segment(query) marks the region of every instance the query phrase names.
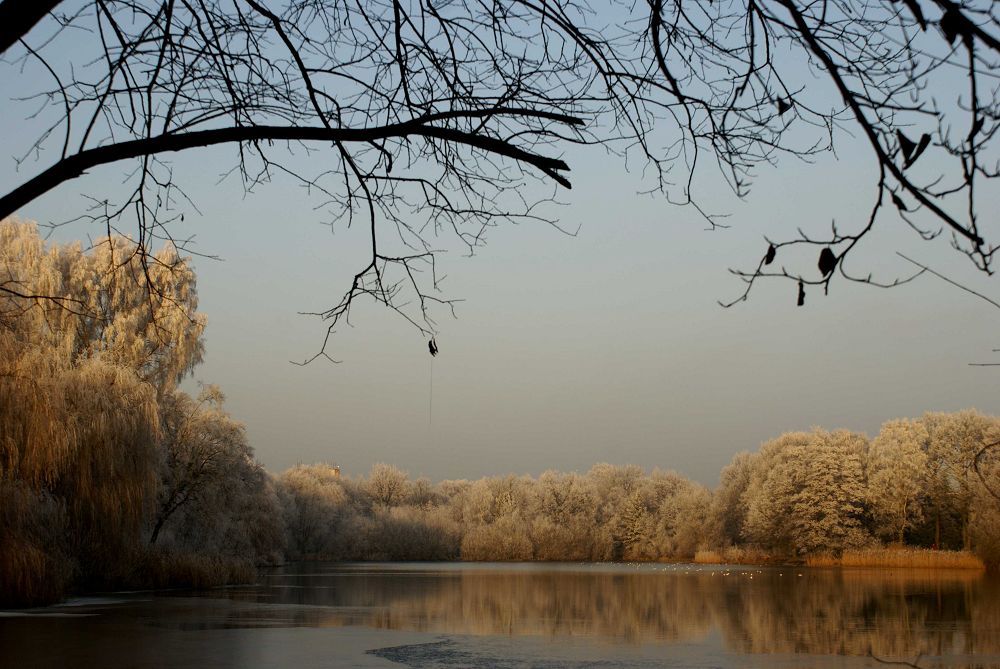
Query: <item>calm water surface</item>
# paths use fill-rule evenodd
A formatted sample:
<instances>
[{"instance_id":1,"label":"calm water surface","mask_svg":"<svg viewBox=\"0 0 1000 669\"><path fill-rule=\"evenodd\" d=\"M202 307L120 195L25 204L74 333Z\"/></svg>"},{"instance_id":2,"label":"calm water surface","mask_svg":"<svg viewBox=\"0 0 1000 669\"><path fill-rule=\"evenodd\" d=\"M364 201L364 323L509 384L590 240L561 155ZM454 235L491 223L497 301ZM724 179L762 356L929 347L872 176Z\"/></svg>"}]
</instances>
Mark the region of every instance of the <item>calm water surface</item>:
<instances>
[{"instance_id":1,"label":"calm water surface","mask_svg":"<svg viewBox=\"0 0 1000 669\"><path fill-rule=\"evenodd\" d=\"M1000 581L972 572L583 564L311 564L289 566L269 574L257 585L200 592L119 593L26 612L0 612L0 667L352 667L411 667L425 669L463 667L586 669L636 667L885 667L872 658L918 660L919 667L1000 667Z\"/></svg>"}]
</instances>

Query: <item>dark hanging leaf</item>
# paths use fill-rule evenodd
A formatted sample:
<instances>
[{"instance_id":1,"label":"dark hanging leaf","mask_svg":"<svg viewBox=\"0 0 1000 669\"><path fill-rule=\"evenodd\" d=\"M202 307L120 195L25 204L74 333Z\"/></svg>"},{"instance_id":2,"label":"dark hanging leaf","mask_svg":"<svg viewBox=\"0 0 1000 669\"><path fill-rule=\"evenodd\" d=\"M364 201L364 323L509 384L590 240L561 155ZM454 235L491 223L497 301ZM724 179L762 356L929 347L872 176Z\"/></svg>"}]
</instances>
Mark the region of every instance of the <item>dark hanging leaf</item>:
<instances>
[{"instance_id":1,"label":"dark hanging leaf","mask_svg":"<svg viewBox=\"0 0 1000 669\"><path fill-rule=\"evenodd\" d=\"M894 205L902 212L907 212L909 211L902 200L896 193L892 193L891 198Z\"/></svg>"},{"instance_id":2,"label":"dark hanging leaf","mask_svg":"<svg viewBox=\"0 0 1000 669\"><path fill-rule=\"evenodd\" d=\"M960 11L953 7L949 7L944 13L939 21L939 25L947 41L952 45L956 38L967 31L964 18Z\"/></svg>"},{"instance_id":3,"label":"dark hanging leaf","mask_svg":"<svg viewBox=\"0 0 1000 669\"><path fill-rule=\"evenodd\" d=\"M779 115L783 115L793 107L791 98L787 101L779 98L776 102Z\"/></svg>"},{"instance_id":4,"label":"dark hanging leaf","mask_svg":"<svg viewBox=\"0 0 1000 669\"><path fill-rule=\"evenodd\" d=\"M803 281L800 279L798 283L798 293L797 306L803 306L805 301L805 293Z\"/></svg>"},{"instance_id":5,"label":"dark hanging leaf","mask_svg":"<svg viewBox=\"0 0 1000 669\"><path fill-rule=\"evenodd\" d=\"M837 257L829 247L822 248L819 258L818 267L824 277L825 277L832 273L836 266L837 262Z\"/></svg>"},{"instance_id":6,"label":"dark hanging leaf","mask_svg":"<svg viewBox=\"0 0 1000 669\"><path fill-rule=\"evenodd\" d=\"M432 357L437 355L439 350L436 342L435 338L431 338L428 343L429 351Z\"/></svg>"},{"instance_id":7,"label":"dark hanging leaf","mask_svg":"<svg viewBox=\"0 0 1000 669\"><path fill-rule=\"evenodd\" d=\"M907 168L911 166L927 148L931 139L929 134L925 133L921 136L919 143L908 158L904 164L904 168Z\"/></svg>"},{"instance_id":8,"label":"dark hanging leaf","mask_svg":"<svg viewBox=\"0 0 1000 669\"><path fill-rule=\"evenodd\" d=\"M776 254L776 248L773 244L769 245L769 246L764 259L764 265L770 265L774 261Z\"/></svg>"},{"instance_id":9,"label":"dark hanging leaf","mask_svg":"<svg viewBox=\"0 0 1000 669\"><path fill-rule=\"evenodd\" d=\"M900 146L905 162L909 162L916 147L916 144L902 133L901 131L897 130L897 135Z\"/></svg>"}]
</instances>

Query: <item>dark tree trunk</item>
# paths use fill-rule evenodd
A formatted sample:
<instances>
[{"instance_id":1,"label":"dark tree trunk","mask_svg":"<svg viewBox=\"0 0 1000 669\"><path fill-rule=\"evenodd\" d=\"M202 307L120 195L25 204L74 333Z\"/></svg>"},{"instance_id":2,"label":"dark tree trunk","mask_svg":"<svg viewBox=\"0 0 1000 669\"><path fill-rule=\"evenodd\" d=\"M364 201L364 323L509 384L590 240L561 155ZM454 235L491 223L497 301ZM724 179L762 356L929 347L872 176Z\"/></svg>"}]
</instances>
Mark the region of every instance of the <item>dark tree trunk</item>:
<instances>
[{"instance_id":1,"label":"dark tree trunk","mask_svg":"<svg viewBox=\"0 0 1000 669\"><path fill-rule=\"evenodd\" d=\"M168 516L167 514L161 514L158 518L151 535L149 543L151 546L155 544L157 540L159 534Z\"/></svg>"}]
</instances>

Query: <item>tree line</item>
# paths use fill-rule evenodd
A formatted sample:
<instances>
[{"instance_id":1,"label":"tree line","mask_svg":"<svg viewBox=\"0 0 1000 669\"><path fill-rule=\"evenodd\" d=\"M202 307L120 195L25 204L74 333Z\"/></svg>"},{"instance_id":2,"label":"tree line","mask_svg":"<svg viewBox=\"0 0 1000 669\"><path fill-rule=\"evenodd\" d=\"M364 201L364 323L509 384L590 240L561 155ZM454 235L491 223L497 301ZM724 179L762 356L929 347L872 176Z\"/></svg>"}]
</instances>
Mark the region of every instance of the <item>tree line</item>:
<instances>
[{"instance_id":1,"label":"tree line","mask_svg":"<svg viewBox=\"0 0 1000 669\"><path fill-rule=\"evenodd\" d=\"M433 483L425 479L410 480L400 468L377 463L365 477L345 478L327 464L299 465L275 479L287 531L287 554L291 559L404 560L410 559L626 561L691 560L699 550L712 550L733 558L800 560L807 556L890 544L973 551L995 566L1000 555L1000 501L991 494L991 484L1000 483L1000 464L994 459L974 469L972 462L983 444L1000 440L1000 419L970 410L953 413L927 413L922 418L888 420L874 439L847 430L786 433L761 445L759 451L738 453L724 470L714 492L672 471L653 470L649 475L637 466L598 464L584 474L549 471L537 477L512 475Z\"/></svg>"},{"instance_id":2,"label":"tree line","mask_svg":"<svg viewBox=\"0 0 1000 669\"><path fill-rule=\"evenodd\" d=\"M890 543L977 551L990 565L1000 564L1000 463L1000 419L970 411L887 421L875 438L843 430L788 433L763 444L757 452L736 454L713 491L676 473L600 463L584 474L547 472L537 477L512 475L433 483L380 462L365 476L348 477L326 464L301 465L273 477L256 461L243 426L226 412L222 390L207 385L194 397L177 385L201 361L206 317L197 312L196 277L188 262L169 244L154 255L139 253L137 243L115 235L91 246L47 244L32 224L6 219L0 229L0 603L50 602L73 590L131 587L198 586L251 580L257 567L290 559L379 560L688 560L699 550L748 550L783 560Z\"/></svg>"}]
</instances>

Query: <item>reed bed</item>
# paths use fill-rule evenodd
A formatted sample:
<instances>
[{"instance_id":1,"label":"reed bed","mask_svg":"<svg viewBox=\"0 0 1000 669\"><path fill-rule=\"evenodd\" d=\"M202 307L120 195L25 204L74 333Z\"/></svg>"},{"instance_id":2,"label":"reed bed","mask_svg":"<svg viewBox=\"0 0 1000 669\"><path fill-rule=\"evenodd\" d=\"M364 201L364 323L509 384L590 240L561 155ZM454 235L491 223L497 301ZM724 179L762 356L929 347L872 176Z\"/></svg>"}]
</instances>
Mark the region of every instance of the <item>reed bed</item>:
<instances>
[{"instance_id":1,"label":"reed bed","mask_svg":"<svg viewBox=\"0 0 1000 669\"><path fill-rule=\"evenodd\" d=\"M916 548L881 547L875 548L844 551L840 557L828 554L820 554L807 557L805 562L809 566L873 567L931 569L968 569L981 570L985 569L985 564L978 556L966 551L935 550Z\"/></svg>"},{"instance_id":2,"label":"reed bed","mask_svg":"<svg viewBox=\"0 0 1000 669\"><path fill-rule=\"evenodd\" d=\"M252 583L257 580L257 571L254 565L248 561L230 558L200 555L189 553L150 552L139 566L136 587L171 588L186 588L201 589L220 586Z\"/></svg>"}]
</instances>

